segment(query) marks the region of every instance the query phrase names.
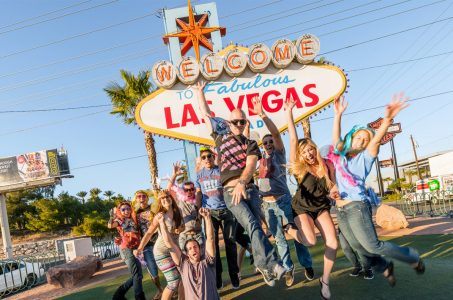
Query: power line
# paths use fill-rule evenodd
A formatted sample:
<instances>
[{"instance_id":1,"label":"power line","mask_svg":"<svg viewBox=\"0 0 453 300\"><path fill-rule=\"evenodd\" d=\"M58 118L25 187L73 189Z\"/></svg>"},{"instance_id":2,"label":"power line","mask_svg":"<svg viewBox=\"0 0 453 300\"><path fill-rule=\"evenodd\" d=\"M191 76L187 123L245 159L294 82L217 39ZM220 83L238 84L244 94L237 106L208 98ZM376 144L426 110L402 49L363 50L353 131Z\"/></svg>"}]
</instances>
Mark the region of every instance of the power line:
<instances>
[{"instance_id":1,"label":"power line","mask_svg":"<svg viewBox=\"0 0 453 300\"><path fill-rule=\"evenodd\" d=\"M452 17L445 18L440 20L420 25L396 32L381 36L371 39L356 43L346 46L332 50L319 54L320 55L324 55L351 48L361 45L376 41L382 39L401 34L407 32L411 31L428 26L434 24L443 22L449 20L453 19L453 15Z\"/></svg>"},{"instance_id":2,"label":"power line","mask_svg":"<svg viewBox=\"0 0 453 300\"><path fill-rule=\"evenodd\" d=\"M60 78L64 76L77 74L80 73L116 64L120 62L141 58L147 56L152 53L154 53L156 48L150 50L132 53L112 60L78 68L79 69L68 70L61 73L55 74L48 76L39 78L24 82L13 85L0 88L0 91L4 91L3 92L25 87Z\"/></svg>"},{"instance_id":3,"label":"power line","mask_svg":"<svg viewBox=\"0 0 453 300\"><path fill-rule=\"evenodd\" d=\"M27 131L39 128L41 128L60 124L79 119L87 117L106 112L111 111L109 110L103 110L101 111L95 112L74 117L66 119L53 122L46 123L37 125L32 127L24 128L12 131L7 132L0 134L0 136L4 136L13 134Z\"/></svg>"},{"instance_id":4,"label":"power line","mask_svg":"<svg viewBox=\"0 0 453 300\"><path fill-rule=\"evenodd\" d=\"M370 98L375 99L382 95L384 90L388 90L388 87L404 77L404 75L416 64L412 64L412 66L406 66L403 68L395 70L391 76L385 76L390 69L386 69L376 80L373 80L371 85L366 88L362 96L364 100L365 99ZM423 31L415 37L411 43L407 46L403 53L401 53L398 59L403 58L405 54L414 49L414 45L419 41L422 41L422 47L418 48L416 52L411 55L410 59L414 58L424 49L429 45L433 46L425 53L429 55L429 51L436 45L445 38L445 37L438 40L438 42L427 43L423 43L425 36L434 25L429 26L425 27ZM435 21L440 20L443 15L448 12L453 3L452 1L445 9L442 9L441 13L433 20ZM434 34L429 35L428 39L433 41L437 35L441 33L441 30L436 30ZM370 97L366 97L380 81L385 81L378 88L374 89L374 94ZM357 103L354 103L355 107L359 102L361 105L357 108L361 108L365 103L362 99ZM447 24L451 22L448 20Z\"/></svg>"},{"instance_id":5,"label":"power line","mask_svg":"<svg viewBox=\"0 0 453 300\"><path fill-rule=\"evenodd\" d=\"M152 35L141 39L130 41L114 46L102 49L97 50L79 55L67 58L62 60L56 61L46 64L25 69L18 71L12 72L14 73L4 74L0 75L0 78L8 77L17 75L28 72L37 70L51 66L56 65L86 57L102 53L134 44L159 37L161 35ZM251 8L247 9L228 15L222 18L227 18L231 16L240 14L263 7L280 2L283 0L278 0L272 2L261 5Z\"/></svg>"},{"instance_id":6,"label":"power line","mask_svg":"<svg viewBox=\"0 0 453 300\"><path fill-rule=\"evenodd\" d=\"M442 92L425 96L409 99L408 102L412 102L419 101L425 99L443 95L453 93L453 90L449 90L449 91ZM381 106L377 106L364 109L358 110L351 112L344 113L343 115L352 115L367 111L374 110L387 107L385 106L387 105L379 105ZM317 122L326 120L333 119L333 117L327 117L323 118L314 120L311 120L311 122Z\"/></svg>"},{"instance_id":7,"label":"power line","mask_svg":"<svg viewBox=\"0 0 453 300\"><path fill-rule=\"evenodd\" d=\"M60 108L46 109L42 109L22 110L6 110L0 111L0 114L11 113L24 113L41 112L60 111L75 110L82 109L86 109L104 107L111 106L111 104L101 104L97 105L84 106L72 107Z\"/></svg>"},{"instance_id":8,"label":"power line","mask_svg":"<svg viewBox=\"0 0 453 300\"><path fill-rule=\"evenodd\" d=\"M320 1L315 1L310 3L297 6L267 15L251 20L245 22L239 23L233 24L235 25L230 26L230 28L234 28L243 25L251 23L281 14L284 14L285 16L286 17L314 10L320 8L324 7L341 2L346 1L344 0L339 0L318 6L310 9L306 9L299 12L293 12L292 14L288 14L288 12L291 12L299 8L305 8L309 5L318 4L316 3L323 2L323 0ZM276 18L255 24L250 25L233 30L230 32L233 32L252 27L259 25L263 23L269 22L277 20L281 20L281 17ZM384 0L378 0L374 2L382 1Z\"/></svg>"},{"instance_id":9,"label":"power line","mask_svg":"<svg viewBox=\"0 0 453 300\"><path fill-rule=\"evenodd\" d=\"M41 124L35 126L17 130L3 133L0 136L10 135L16 133L32 130L38 128L50 126L63 123L74 120L101 113L109 111L110 110L104 110L98 112L81 115L71 118L50 123ZM430 98L447 94L453 93L453 90L438 93L426 96L410 99L409 102L421 101L419 100ZM343 115L350 115L371 110L373 110L386 107L382 105L378 106L360 110L352 112L346 113ZM316 122L331 119L334 117L328 117L321 119L314 120L311 122Z\"/></svg>"},{"instance_id":10,"label":"power line","mask_svg":"<svg viewBox=\"0 0 453 300\"><path fill-rule=\"evenodd\" d=\"M221 17L219 18L222 20L229 18L233 16L241 14L245 12L253 11L260 8L272 5L283 1L281 0L277 0L264 4L260 5L237 12ZM325 1L323 0L322 0L320 1Z\"/></svg>"},{"instance_id":11,"label":"power line","mask_svg":"<svg viewBox=\"0 0 453 300\"><path fill-rule=\"evenodd\" d=\"M91 0L86 0L88 1L83 1L66 7L52 11L36 16L18 21L14 23L0 27L0 29L2 29L20 24L26 22L46 16L60 11L67 10L67 9L82 5L86 3L93 1Z\"/></svg>"},{"instance_id":12,"label":"power line","mask_svg":"<svg viewBox=\"0 0 453 300\"><path fill-rule=\"evenodd\" d=\"M345 12L355 9L363 7L382 1L383 0L372 1L364 4L362 4L349 8L322 16L294 24L274 30L265 32L265 33L246 38L246 40L258 37L259 36L267 35L271 33L277 32L297 26L329 17ZM381 10L408 2L412 1L414 0L406 0L406 1L388 5L353 15L327 22L322 24L307 28L299 29L297 31L288 33L286 34L292 34L317 28L343 21L375 12ZM276 37L265 39L263 42L275 39ZM360 25L368 24L367 22Z\"/></svg>"},{"instance_id":13,"label":"power line","mask_svg":"<svg viewBox=\"0 0 453 300\"><path fill-rule=\"evenodd\" d=\"M30 27L40 24L63 18L72 15L77 14L83 12L112 4L117 2L120 0L112 0L112 1L100 4L90 7L86 8L73 12L54 17L49 19L43 20L30 24L24 25L20 27L15 28L0 32L0 35L24 29Z\"/></svg>"},{"instance_id":14,"label":"power line","mask_svg":"<svg viewBox=\"0 0 453 300\"><path fill-rule=\"evenodd\" d=\"M6 91L31 85L50 80L55 79L59 79L63 75L69 75L73 74L92 70L97 68L97 66L103 67L103 66L116 63L125 58L119 58L113 62L101 63L95 64L90 66L84 67L74 70L69 70L62 73L49 76L43 78L30 80L30 81L17 84L7 87L0 88L1 91ZM402 4L398 3L375 9L344 18L339 19L316 26L309 28L303 29L306 30L321 27L326 25L335 23L341 21L373 12L387 8L392 6ZM413 10L418 9L425 7L429 5L433 5L447 0L442 0L431 4L425 5L401 12L363 23L335 31L336 32L368 24L375 21L398 15L402 13L406 13ZM374 1L341 11L339 13L347 11L381 1L383 0L377 0L379 1ZM315 20L317 20L317 18L311 20L303 22L304 23ZM328 16L333 15L338 13L327 15ZM161 47L157 47L153 49L157 49ZM129 54L127 57L134 54ZM268 20L263 23L269 22ZM405 0L408 1L413 1L411 0ZM321 19L325 17L324 15Z\"/></svg>"},{"instance_id":15,"label":"power line","mask_svg":"<svg viewBox=\"0 0 453 300\"><path fill-rule=\"evenodd\" d=\"M0 59L2 59L10 57L28 52L46 47L57 44L61 43L84 36L88 35L102 31L122 25L130 23L139 20L152 16L156 14L156 12L152 12L135 18L124 21L99 28L86 32L67 37L62 39L43 44L29 48L14 52L1 56L0 55Z\"/></svg>"},{"instance_id":16,"label":"power line","mask_svg":"<svg viewBox=\"0 0 453 300\"><path fill-rule=\"evenodd\" d=\"M108 164L125 161L140 158L147 157L147 154L143 155L140 155L128 157L125 158L108 161L103 162L99 163L82 166L73 168L71 168L71 172L73 170L88 168L96 166ZM156 154L160 154L177 151L183 150L185 148L176 148L172 149L156 152Z\"/></svg>"},{"instance_id":17,"label":"power line","mask_svg":"<svg viewBox=\"0 0 453 300\"><path fill-rule=\"evenodd\" d=\"M395 62L372 66L359 68L354 69L346 70L346 72L355 72L367 70L372 69L380 68L397 65L412 62L428 59L432 58L446 55L451 54L453 54L453 51L447 51L449 52L445 52L437 54L421 57L407 60L399 61L395 61Z\"/></svg>"}]
</instances>

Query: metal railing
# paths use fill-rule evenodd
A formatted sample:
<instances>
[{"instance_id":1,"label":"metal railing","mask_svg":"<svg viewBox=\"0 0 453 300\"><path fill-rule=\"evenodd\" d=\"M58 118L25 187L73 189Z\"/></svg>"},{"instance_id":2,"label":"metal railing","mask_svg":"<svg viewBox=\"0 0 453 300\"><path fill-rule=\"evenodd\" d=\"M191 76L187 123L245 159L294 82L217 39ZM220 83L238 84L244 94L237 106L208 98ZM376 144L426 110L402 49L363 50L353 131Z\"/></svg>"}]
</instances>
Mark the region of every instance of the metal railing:
<instances>
[{"instance_id":1,"label":"metal railing","mask_svg":"<svg viewBox=\"0 0 453 300\"><path fill-rule=\"evenodd\" d=\"M105 242L100 242L93 244L93 251L94 255L99 257L102 260L114 258L119 256L120 255L120 251L118 246L112 241L103 241Z\"/></svg>"},{"instance_id":2,"label":"metal railing","mask_svg":"<svg viewBox=\"0 0 453 300\"><path fill-rule=\"evenodd\" d=\"M428 216L432 217L439 216L446 216L453 217L453 209L452 205L453 199L453 191L434 191L427 193L409 193L403 194L401 198L397 202L398 207L405 215L410 216Z\"/></svg>"},{"instance_id":3,"label":"metal railing","mask_svg":"<svg viewBox=\"0 0 453 300\"><path fill-rule=\"evenodd\" d=\"M66 262L64 255L59 254L56 252L48 252L44 254L38 254L34 255L22 256L12 259L6 259L0 260L0 298L4 298L11 295L44 283L47 281L45 274L49 268Z\"/></svg>"}]
</instances>

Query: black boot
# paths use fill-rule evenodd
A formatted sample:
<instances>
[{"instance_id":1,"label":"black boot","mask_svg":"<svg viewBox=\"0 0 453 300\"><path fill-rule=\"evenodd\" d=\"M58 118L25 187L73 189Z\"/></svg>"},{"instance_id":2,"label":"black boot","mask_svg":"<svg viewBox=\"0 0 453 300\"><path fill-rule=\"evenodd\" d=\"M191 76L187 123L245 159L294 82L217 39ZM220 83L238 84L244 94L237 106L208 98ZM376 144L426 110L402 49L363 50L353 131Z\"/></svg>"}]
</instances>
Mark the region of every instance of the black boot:
<instances>
[{"instance_id":1,"label":"black boot","mask_svg":"<svg viewBox=\"0 0 453 300\"><path fill-rule=\"evenodd\" d=\"M141 294L135 295L135 299L138 300L146 300L144 292L139 293Z\"/></svg>"},{"instance_id":2,"label":"black boot","mask_svg":"<svg viewBox=\"0 0 453 300\"><path fill-rule=\"evenodd\" d=\"M115 291L115 292L112 297L112 300L127 300L125 296L125 295L127 292L122 285Z\"/></svg>"}]
</instances>

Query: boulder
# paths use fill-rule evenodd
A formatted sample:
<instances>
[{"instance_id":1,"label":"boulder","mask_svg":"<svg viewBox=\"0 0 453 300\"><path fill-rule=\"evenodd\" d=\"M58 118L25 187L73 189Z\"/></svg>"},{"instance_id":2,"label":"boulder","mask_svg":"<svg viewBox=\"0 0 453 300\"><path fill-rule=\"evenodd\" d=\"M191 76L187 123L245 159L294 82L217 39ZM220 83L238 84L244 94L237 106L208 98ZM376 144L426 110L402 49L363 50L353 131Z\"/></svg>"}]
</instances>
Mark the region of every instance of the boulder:
<instances>
[{"instance_id":1,"label":"boulder","mask_svg":"<svg viewBox=\"0 0 453 300\"><path fill-rule=\"evenodd\" d=\"M102 263L99 257L93 256L80 256L82 257L77 257L72 261L68 263L49 268L46 274L47 280L48 283L56 286L65 287L72 287L81 281L89 278L96 272L102 268Z\"/></svg>"},{"instance_id":2,"label":"boulder","mask_svg":"<svg viewBox=\"0 0 453 300\"><path fill-rule=\"evenodd\" d=\"M396 230L406 228L409 224L406 219L403 213L398 209L394 207L383 204L377 209L376 216L376 224L385 229L390 230Z\"/></svg>"}]
</instances>

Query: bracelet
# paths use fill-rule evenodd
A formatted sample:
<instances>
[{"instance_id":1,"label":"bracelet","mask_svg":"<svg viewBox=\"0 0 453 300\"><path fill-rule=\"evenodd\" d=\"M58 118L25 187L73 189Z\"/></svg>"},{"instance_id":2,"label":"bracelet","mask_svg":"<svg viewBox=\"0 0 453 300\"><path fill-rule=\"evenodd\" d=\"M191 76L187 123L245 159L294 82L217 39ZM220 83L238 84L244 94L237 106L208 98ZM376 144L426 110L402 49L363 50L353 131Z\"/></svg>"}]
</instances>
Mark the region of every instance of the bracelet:
<instances>
[{"instance_id":1,"label":"bracelet","mask_svg":"<svg viewBox=\"0 0 453 300\"><path fill-rule=\"evenodd\" d=\"M266 117L266 115L264 112L258 115L260 116L258 117L262 118Z\"/></svg>"}]
</instances>

